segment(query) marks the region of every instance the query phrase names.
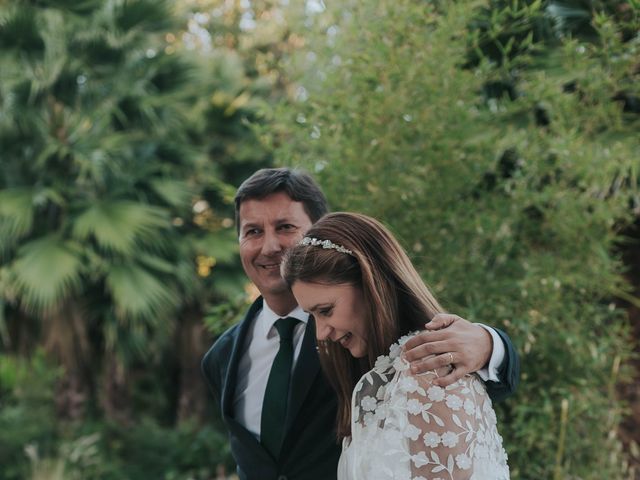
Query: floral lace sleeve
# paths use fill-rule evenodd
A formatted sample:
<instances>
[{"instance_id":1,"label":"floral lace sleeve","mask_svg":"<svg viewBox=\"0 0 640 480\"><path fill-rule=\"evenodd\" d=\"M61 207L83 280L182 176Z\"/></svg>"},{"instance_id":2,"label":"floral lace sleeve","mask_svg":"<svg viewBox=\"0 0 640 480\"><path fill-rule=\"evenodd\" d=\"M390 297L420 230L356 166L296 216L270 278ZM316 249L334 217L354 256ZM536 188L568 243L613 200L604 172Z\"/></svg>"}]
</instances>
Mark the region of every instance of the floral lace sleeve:
<instances>
[{"instance_id":1,"label":"floral lace sleeve","mask_svg":"<svg viewBox=\"0 0 640 480\"><path fill-rule=\"evenodd\" d=\"M349 447L350 467L349 480L366 479L446 480L501 480L509 478L506 453L502 447L502 439L496 430L496 417L483 383L474 375L468 375L445 389L432 384L438 373L432 371L422 375L413 375L400 355L400 344L391 347L389 356L380 357L373 370L364 375L355 388L352 401L352 440Z\"/></svg>"}]
</instances>

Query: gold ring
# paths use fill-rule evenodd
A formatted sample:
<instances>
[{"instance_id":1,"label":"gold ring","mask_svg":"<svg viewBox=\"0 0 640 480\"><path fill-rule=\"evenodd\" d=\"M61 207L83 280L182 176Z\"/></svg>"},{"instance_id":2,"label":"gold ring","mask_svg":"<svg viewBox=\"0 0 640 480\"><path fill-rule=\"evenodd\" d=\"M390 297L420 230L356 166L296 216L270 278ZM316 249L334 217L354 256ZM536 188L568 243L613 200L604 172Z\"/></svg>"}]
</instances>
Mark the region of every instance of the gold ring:
<instances>
[{"instance_id":1,"label":"gold ring","mask_svg":"<svg viewBox=\"0 0 640 480\"><path fill-rule=\"evenodd\" d=\"M453 365L454 362L453 355L451 352L448 353L449 357L449 364L452 365Z\"/></svg>"}]
</instances>

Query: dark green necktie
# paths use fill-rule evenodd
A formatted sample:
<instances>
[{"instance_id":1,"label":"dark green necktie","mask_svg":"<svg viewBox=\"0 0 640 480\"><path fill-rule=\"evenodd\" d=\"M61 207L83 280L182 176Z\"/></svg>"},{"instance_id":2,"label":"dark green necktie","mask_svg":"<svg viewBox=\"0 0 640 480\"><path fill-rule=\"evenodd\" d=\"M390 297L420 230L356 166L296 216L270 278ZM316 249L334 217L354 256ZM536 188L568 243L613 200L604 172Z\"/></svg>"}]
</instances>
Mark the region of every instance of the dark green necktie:
<instances>
[{"instance_id":1,"label":"dark green necktie","mask_svg":"<svg viewBox=\"0 0 640 480\"><path fill-rule=\"evenodd\" d=\"M299 320L291 317L276 320L275 326L279 334L280 340L279 349L273 362L266 387L261 419L261 443L272 456L277 459L282 445L284 425L287 409L287 403L294 351L293 342L293 331Z\"/></svg>"}]
</instances>

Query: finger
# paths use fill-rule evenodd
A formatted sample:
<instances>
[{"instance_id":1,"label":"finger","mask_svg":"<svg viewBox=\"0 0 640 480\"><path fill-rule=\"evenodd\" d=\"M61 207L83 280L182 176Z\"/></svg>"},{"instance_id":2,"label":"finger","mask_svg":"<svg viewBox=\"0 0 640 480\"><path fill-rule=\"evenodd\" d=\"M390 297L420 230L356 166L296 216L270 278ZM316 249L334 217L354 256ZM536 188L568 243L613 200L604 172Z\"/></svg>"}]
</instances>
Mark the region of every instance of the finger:
<instances>
[{"instance_id":1,"label":"finger","mask_svg":"<svg viewBox=\"0 0 640 480\"><path fill-rule=\"evenodd\" d=\"M445 387L450 385L461 379L467 373L464 369L460 368L453 368L450 373L442 377L433 380L433 384L441 387Z\"/></svg>"},{"instance_id":2,"label":"finger","mask_svg":"<svg viewBox=\"0 0 640 480\"><path fill-rule=\"evenodd\" d=\"M449 326L456 320L457 316L449 314L437 314L424 326L428 330L438 330Z\"/></svg>"},{"instance_id":3,"label":"finger","mask_svg":"<svg viewBox=\"0 0 640 480\"><path fill-rule=\"evenodd\" d=\"M429 343L429 339L433 332L423 331L411 337L403 346L403 350L406 352L425 343Z\"/></svg>"},{"instance_id":4,"label":"finger","mask_svg":"<svg viewBox=\"0 0 640 480\"><path fill-rule=\"evenodd\" d=\"M416 346L422 343L430 343L438 341L443 341L457 338L457 335L449 329L445 328L435 331L426 331L411 338L411 340L414 340L411 345ZM408 341L405 346L409 344ZM420 337L417 340L416 337Z\"/></svg>"},{"instance_id":5,"label":"finger","mask_svg":"<svg viewBox=\"0 0 640 480\"><path fill-rule=\"evenodd\" d=\"M448 342L444 342L433 342L423 343L415 347L410 350L405 350L404 355L405 359L409 362L424 359L430 355L439 354L446 352L450 348L450 344Z\"/></svg>"},{"instance_id":6,"label":"finger","mask_svg":"<svg viewBox=\"0 0 640 480\"><path fill-rule=\"evenodd\" d=\"M424 373L435 370L445 367L449 367L451 364L451 358L448 352L445 354L438 355L431 357L417 360L411 363L411 369L412 373L417 374Z\"/></svg>"}]
</instances>

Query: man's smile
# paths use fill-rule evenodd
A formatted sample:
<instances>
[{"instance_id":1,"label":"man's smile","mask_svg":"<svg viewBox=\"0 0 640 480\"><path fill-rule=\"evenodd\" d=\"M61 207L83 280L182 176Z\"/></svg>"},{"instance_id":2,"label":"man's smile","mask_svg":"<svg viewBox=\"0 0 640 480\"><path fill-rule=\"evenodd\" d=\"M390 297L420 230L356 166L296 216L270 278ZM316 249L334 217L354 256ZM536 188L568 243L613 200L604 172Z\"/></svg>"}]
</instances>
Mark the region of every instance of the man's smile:
<instances>
[{"instance_id":1,"label":"man's smile","mask_svg":"<svg viewBox=\"0 0 640 480\"><path fill-rule=\"evenodd\" d=\"M280 266L280 262L279 261L276 263L264 263L258 264L259 267L266 270L279 270Z\"/></svg>"}]
</instances>

